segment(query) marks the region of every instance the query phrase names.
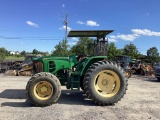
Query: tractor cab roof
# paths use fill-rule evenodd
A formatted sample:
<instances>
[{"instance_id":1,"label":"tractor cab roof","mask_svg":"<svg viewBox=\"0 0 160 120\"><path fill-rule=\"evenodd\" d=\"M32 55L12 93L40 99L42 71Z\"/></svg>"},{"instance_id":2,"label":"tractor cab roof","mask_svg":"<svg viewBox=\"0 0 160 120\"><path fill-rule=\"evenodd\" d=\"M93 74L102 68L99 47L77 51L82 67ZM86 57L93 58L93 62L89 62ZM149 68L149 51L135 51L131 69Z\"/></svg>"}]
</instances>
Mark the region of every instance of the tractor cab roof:
<instances>
[{"instance_id":1,"label":"tractor cab roof","mask_svg":"<svg viewBox=\"0 0 160 120\"><path fill-rule=\"evenodd\" d=\"M71 30L68 35L68 37L102 37L100 38L104 37L108 34L114 31L115 30Z\"/></svg>"},{"instance_id":2,"label":"tractor cab roof","mask_svg":"<svg viewBox=\"0 0 160 120\"><path fill-rule=\"evenodd\" d=\"M107 54L106 50L108 43L108 39L106 39L106 35L114 31L115 30L73 30L69 32L68 37L94 37L98 38L94 40L94 56L106 56Z\"/></svg>"}]
</instances>

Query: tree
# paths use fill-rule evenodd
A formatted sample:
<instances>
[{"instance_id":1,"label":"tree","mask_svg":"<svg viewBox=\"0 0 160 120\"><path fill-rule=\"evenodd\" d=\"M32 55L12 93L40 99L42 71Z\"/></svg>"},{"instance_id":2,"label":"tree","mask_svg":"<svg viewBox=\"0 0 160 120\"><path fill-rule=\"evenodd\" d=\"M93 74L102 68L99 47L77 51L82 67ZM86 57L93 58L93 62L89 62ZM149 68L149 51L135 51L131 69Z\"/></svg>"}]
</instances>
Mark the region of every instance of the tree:
<instances>
[{"instance_id":1,"label":"tree","mask_svg":"<svg viewBox=\"0 0 160 120\"><path fill-rule=\"evenodd\" d=\"M3 46L1 49L0 47L0 61L3 61L6 57L8 52L7 51Z\"/></svg>"},{"instance_id":2,"label":"tree","mask_svg":"<svg viewBox=\"0 0 160 120\"><path fill-rule=\"evenodd\" d=\"M124 51L123 49L117 49L117 51L118 55L122 55Z\"/></svg>"},{"instance_id":3,"label":"tree","mask_svg":"<svg viewBox=\"0 0 160 120\"><path fill-rule=\"evenodd\" d=\"M151 63L158 62L159 56L159 55L158 51L156 47L153 47L147 50L147 56L149 60Z\"/></svg>"},{"instance_id":4,"label":"tree","mask_svg":"<svg viewBox=\"0 0 160 120\"><path fill-rule=\"evenodd\" d=\"M26 51L22 51L20 54L21 56L25 56L26 55Z\"/></svg>"},{"instance_id":5,"label":"tree","mask_svg":"<svg viewBox=\"0 0 160 120\"><path fill-rule=\"evenodd\" d=\"M111 43L108 45L107 54L109 60L113 60L114 56L120 55L121 50L120 52L119 48L118 50L114 43Z\"/></svg>"},{"instance_id":6,"label":"tree","mask_svg":"<svg viewBox=\"0 0 160 120\"><path fill-rule=\"evenodd\" d=\"M140 53L134 44L130 43L129 45L125 45L124 49L123 50L123 55L127 55L133 58L138 58L140 54Z\"/></svg>"},{"instance_id":7,"label":"tree","mask_svg":"<svg viewBox=\"0 0 160 120\"><path fill-rule=\"evenodd\" d=\"M48 56L50 54L47 52L40 52L38 53L44 56Z\"/></svg>"},{"instance_id":8,"label":"tree","mask_svg":"<svg viewBox=\"0 0 160 120\"><path fill-rule=\"evenodd\" d=\"M52 55L63 55L68 56L69 54L69 48L68 41L69 40L65 39L60 42L59 43L59 44L55 46L55 50L53 52L52 50Z\"/></svg>"},{"instance_id":9,"label":"tree","mask_svg":"<svg viewBox=\"0 0 160 120\"><path fill-rule=\"evenodd\" d=\"M76 45L74 45L71 49L71 53L74 53L78 55L83 55L81 54L86 55L93 55L94 46L93 41L91 38L87 37L80 37L79 40Z\"/></svg>"},{"instance_id":10,"label":"tree","mask_svg":"<svg viewBox=\"0 0 160 120\"><path fill-rule=\"evenodd\" d=\"M35 49L33 49L32 54L39 54L39 51Z\"/></svg>"},{"instance_id":11,"label":"tree","mask_svg":"<svg viewBox=\"0 0 160 120\"><path fill-rule=\"evenodd\" d=\"M160 56L157 58L157 62L160 62Z\"/></svg>"}]
</instances>

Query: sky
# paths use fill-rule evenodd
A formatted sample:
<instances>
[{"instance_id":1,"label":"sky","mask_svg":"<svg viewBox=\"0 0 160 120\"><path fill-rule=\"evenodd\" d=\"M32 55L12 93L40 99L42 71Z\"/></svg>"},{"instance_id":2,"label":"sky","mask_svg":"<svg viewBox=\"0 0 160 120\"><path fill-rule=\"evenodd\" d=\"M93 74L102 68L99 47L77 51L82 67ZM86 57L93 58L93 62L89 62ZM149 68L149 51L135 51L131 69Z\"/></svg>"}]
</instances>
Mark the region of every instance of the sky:
<instances>
[{"instance_id":1,"label":"sky","mask_svg":"<svg viewBox=\"0 0 160 120\"><path fill-rule=\"evenodd\" d=\"M0 0L0 47L4 47L10 51L18 51L20 52L24 50L27 52L32 52L34 48L39 51L47 52L52 53L50 52L54 50L54 46L64 39L66 34L65 29L65 23L67 13L68 15L68 31L71 30L113 30L115 31L105 37L109 39L109 43L114 42L117 48L124 48L125 45L132 43L136 46L140 53L146 55L147 50L155 46L160 54L160 0ZM69 45L72 46L76 44L78 38L68 38Z\"/></svg>"}]
</instances>

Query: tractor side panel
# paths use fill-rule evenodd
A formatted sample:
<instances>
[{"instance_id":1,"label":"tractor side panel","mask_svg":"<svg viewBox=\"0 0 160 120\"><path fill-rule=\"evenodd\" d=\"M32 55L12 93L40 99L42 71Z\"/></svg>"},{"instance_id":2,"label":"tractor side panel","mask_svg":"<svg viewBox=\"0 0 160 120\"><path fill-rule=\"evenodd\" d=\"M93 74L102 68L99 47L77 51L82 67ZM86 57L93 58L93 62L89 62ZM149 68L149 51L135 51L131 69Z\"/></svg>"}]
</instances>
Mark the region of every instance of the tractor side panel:
<instances>
[{"instance_id":1,"label":"tractor side panel","mask_svg":"<svg viewBox=\"0 0 160 120\"><path fill-rule=\"evenodd\" d=\"M64 69L69 69L70 65L69 67L70 64L68 60L55 60L51 61L48 61L48 66L46 65L47 66L46 70L48 67L48 72L52 73L53 74L54 74L58 71Z\"/></svg>"},{"instance_id":2,"label":"tractor side panel","mask_svg":"<svg viewBox=\"0 0 160 120\"><path fill-rule=\"evenodd\" d=\"M58 57L54 56L48 57L42 57L35 60L34 60L33 64L33 68L34 74L37 73L44 72L48 72L53 74L58 77L59 81L60 79L61 84L65 84L68 76L69 71L71 71L73 66L77 63L77 60L76 55L72 55L68 57Z\"/></svg>"},{"instance_id":3,"label":"tractor side panel","mask_svg":"<svg viewBox=\"0 0 160 120\"><path fill-rule=\"evenodd\" d=\"M73 63L67 59L55 59L53 60L47 60L43 61L44 65L44 72L48 72L54 74L60 81L63 86L65 84L67 80L68 70L72 70L71 69L74 64L75 63Z\"/></svg>"}]
</instances>

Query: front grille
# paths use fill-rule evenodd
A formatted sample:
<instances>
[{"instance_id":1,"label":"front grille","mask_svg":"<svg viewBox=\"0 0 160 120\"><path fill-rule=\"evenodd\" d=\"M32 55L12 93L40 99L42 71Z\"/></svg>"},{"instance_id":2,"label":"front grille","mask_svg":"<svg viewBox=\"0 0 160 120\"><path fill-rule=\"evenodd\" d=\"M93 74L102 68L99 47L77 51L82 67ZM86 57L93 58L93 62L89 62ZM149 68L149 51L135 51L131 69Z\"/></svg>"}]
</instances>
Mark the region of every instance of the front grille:
<instances>
[{"instance_id":1,"label":"front grille","mask_svg":"<svg viewBox=\"0 0 160 120\"><path fill-rule=\"evenodd\" d=\"M49 72L53 72L56 68L56 65L54 61L49 61Z\"/></svg>"},{"instance_id":2,"label":"front grille","mask_svg":"<svg viewBox=\"0 0 160 120\"><path fill-rule=\"evenodd\" d=\"M33 69L34 73L37 73L45 71L43 70L44 68L43 63L40 61L34 61L33 64Z\"/></svg>"}]
</instances>

